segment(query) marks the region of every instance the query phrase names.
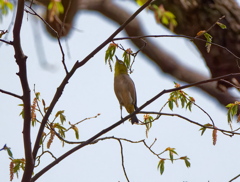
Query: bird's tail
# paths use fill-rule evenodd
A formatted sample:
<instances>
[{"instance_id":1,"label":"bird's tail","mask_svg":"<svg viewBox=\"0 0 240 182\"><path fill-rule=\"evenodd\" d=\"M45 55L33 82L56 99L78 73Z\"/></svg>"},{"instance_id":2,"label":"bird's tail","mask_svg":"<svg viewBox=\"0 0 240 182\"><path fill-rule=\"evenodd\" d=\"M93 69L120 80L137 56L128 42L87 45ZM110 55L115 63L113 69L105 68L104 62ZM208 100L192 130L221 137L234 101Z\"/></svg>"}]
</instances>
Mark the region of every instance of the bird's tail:
<instances>
[{"instance_id":1,"label":"bird's tail","mask_svg":"<svg viewBox=\"0 0 240 182\"><path fill-rule=\"evenodd\" d=\"M131 118L131 123L134 124L138 124L138 119L136 115L133 115Z\"/></svg>"}]
</instances>

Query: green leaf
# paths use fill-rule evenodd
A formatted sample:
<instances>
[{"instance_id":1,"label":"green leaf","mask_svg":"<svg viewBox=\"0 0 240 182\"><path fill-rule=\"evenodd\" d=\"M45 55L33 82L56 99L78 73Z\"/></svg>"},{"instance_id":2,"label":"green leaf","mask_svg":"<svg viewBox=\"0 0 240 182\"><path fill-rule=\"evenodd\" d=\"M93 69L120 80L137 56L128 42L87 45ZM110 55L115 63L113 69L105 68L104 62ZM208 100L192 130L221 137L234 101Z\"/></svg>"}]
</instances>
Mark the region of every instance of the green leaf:
<instances>
[{"instance_id":1,"label":"green leaf","mask_svg":"<svg viewBox=\"0 0 240 182\"><path fill-rule=\"evenodd\" d=\"M177 22L175 19L170 19L170 23L175 27L176 27L178 23Z\"/></svg>"},{"instance_id":2,"label":"green leaf","mask_svg":"<svg viewBox=\"0 0 240 182\"><path fill-rule=\"evenodd\" d=\"M72 128L73 129L75 133L76 139L79 139L79 131L77 127L73 125Z\"/></svg>"},{"instance_id":3,"label":"green leaf","mask_svg":"<svg viewBox=\"0 0 240 182\"><path fill-rule=\"evenodd\" d=\"M185 104L187 101L185 96L183 96L179 99L181 100L181 105L183 109L185 105Z\"/></svg>"},{"instance_id":4,"label":"green leaf","mask_svg":"<svg viewBox=\"0 0 240 182\"><path fill-rule=\"evenodd\" d=\"M62 14L63 12L64 14L64 8L61 2L57 2L57 6L58 12Z\"/></svg>"},{"instance_id":5,"label":"green leaf","mask_svg":"<svg viewBox=\"0 0 240 182\"><path fill-rule=\"evenodd\" d=\"M161 21L163 24L168 25L169 23L169 21L167 17L166 16L162 16Z\"/></svg>"},{"instance_id":6,"label":"green leaf","mask_svg":"<svg viewBox=\"0 0 240 182\"><path fill-rule=\"evenodd\" d=\"M35 95L36 99L39 100L40 94L40 92L36 92Z\"/></svg>"},{"instance_id":7,"label":"green leaf","mask_svg":"<svg viewBox=\"0 0 240 182\"><path fill-rule=\"evenodd\" d=\"M62 124L64 124L62 123L66 121L66 118L64 114L63 115L64 111L65 110L60 110L62 111L58 111L55 116L57 119L58 115Z\"/></svg>"},{"instance_id":8,"label":"green leaf","mask_svg":"<svg viewBox=\"0 0 240 182\"><path fill-rule=\"evenodd\" d=\"M51 10L53 7L54 3L52 2L50 2L48 6L48 10Z\"/></svg>"},{"instance_id":9,"label":"green leaf","mask_svg":"<svg viewBox=\"0 0 240 182\"><path fill-rule=\"evenodd\" d=\"M175 16L172 12L168 11L165 11L164 14L166 16L170 19L174 19L175 17Z\"/></svg>"},{"instance_id":10,"label":"green leaf","mask_svg":"<svg viewBox=\"0 0 240 182\"><path fill-rule=\"evenodd\" d=\"M160 170L160 174L162 175L164 171L164 167L165 159L161 159L158 164L157 168Z\"/></svg>"},{"instance_id":11,"label":"green leaf","mask_svg":"<svg viewBox=\"0 0 240 182\"><path fill-rule=\"evenodd\" d=\"M147 1L148 0L136 0L136 3L140 6L144 5Z\"/></svg>"},{"instance_id":12,"label":"green leaf","mask_svg":"<svg viewBox=\"0 0 240 182\"><path fill-rule=\"evenodd\" d=\"M207 127L211 127L213 125L211 124L208 123L209 124L207 124L204 125L204 126L207 126L205 127L203 127L200 129L198 130L201 131L202 129L201 136L202 136L206 130L208 128L206 128Z\"/></svg>"},{"instance_id":13,"label":"green leaf","mask_svg":"<svg viewBox=\"0 0 240 182\"><path fill-rule=\"evenodd\" d=\"M224 24L219 22L215 23L221 28L223 29L227 29L227 26Z\"/></svg>"},{"instance_id":14,"label":"green leaf","mask_svg":"<svg viewBox=\"0 0 240 182\"><path fill-rule=\"evenodd\" d=\"M6 148L8 149L6 149L8 154L12 159L13 157L13 155L9 147Z\"/></svg>"},{"instance_id":15,"label":"green leaf","mask_svg":"<svg viewBox=\"0 0 240 182\"><path fill-rule=\"evenodd\" d=\"M188 167L188 169L191 165L190 161L189 163L189 158L186 157L184 160L186 167Z\"/></svg>"},{"instance_id":16,"label":"green leaf","mask_svg":"<svg viewBox=\"0 0 240 182\"><path fill-rule=\"evenodd\" d=\"M230 103L226 106L225 107L229 108L235 105L232 103Z\"/></svg>"},{"instance_id":17,"label":"green leaf","mask_svg":"<svg viewBox=\"0 0 240 182\"><path fill-rule=\"evenodd\" d=\"M231 110L232 116L236 115L238 111L238 105L237 104L233 106Z\"/></svg>"},{"instance_id":18,"label":"green leaf","mask_svg":"<svg viewBox=\"0 0 240 182\"><path fill-rule=\"evenodd\" d=\"M169 102L168 100L168 105L171 111L172 109L173 111L173 101L171 99Z\"/></svg>"},{"instance_id":19,"label":"green leaf","mask_svg":"<svg viewBox=\"0 0 240 182\"><path fill-rule=\"evenodd\" d=\"M207 42L205 46L207 50L208 54L210 51L212 40L212 36L210 34L206 33L204 33L205 39L206 37Z\"/></svg>"},{"instance_id":20,"label":"green leaf","mask_svg":"<svg viewBox=\"0 0 240 182\"><path fill-rule=\"evenodd\" d=\"M189 111L193 111L191 110L192 106L192 103L193 102L189 101L186 106L186 109L189 109Z\"/></svg>"},{"instance_id":21,"label":"green leaf","mask_svg":"<svg viewBox=\"0 0 240 182\"><path fill-rule=\"evenodd\" d=\"M107 64L107 62L111 60L112 61L113 61L113 57L115 54L116 50L118 46L117 44L113 43L111 43L106 51L105 56L105 64Z\"/></svg>"},{"instance_id":22,"label":"green leaf","mask_svg":"<svg viewBox=\"0 0 240 182\"><path fill-rule=\"evenodd\" d=\"M63 125L63 122L66 121L66 119L65 115L61 114L60 115L60 120Z\"/></svg>"}]
</instances>

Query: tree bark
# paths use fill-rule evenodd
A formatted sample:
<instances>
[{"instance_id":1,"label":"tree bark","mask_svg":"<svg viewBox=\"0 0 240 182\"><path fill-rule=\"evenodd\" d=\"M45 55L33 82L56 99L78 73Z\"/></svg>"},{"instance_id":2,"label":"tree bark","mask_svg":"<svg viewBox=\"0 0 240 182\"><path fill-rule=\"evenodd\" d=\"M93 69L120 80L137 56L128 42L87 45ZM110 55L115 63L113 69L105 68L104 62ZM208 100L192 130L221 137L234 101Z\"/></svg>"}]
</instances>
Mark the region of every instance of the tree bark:
<instances>
[{"instance_id":1,"label":"tree bark","mask_svg":"<svg viewBox=\"0 0 240 182\"><path fill-rule=\"evenodd\" d=\"M170 11L175 14L178 24L174 31L178 34L182 34L191 36L195 37L198 32L202 30L206 30L210 27L220 18L224 15L226 17L220 21L227 26L227 29L222 30L219 26L215 26L208 32L213 38L213 42L225 47L235 54L235 55L240 56L240 12L240 8L238 4L233 0L190 0L186 1L182 0L170 0L166 1L162 0L158 0L156 4L162 4L166 10ZM222 48L215 46L211 46L211 49L209 53L206 50L204 42L194 41L194 43L203 57L212 74L212 77L216 77L227 74L232 73L237 73L240 71L239 66L239 60L237 59L227 51ZM230 87L231 85L225 82L219 81L218 86L222 91L226 90L226 87ZM240 77L232 78L227 80L239 86L240 78Z\"/></svg>"}]
</instances>

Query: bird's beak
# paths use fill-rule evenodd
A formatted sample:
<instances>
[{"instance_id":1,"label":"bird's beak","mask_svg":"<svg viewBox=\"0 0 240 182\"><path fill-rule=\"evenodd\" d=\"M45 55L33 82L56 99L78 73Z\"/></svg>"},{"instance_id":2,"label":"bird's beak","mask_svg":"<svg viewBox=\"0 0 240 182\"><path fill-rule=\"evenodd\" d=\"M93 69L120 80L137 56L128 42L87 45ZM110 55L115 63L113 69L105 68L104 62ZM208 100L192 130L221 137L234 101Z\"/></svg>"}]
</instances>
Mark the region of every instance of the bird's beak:
<instances>
[{"instance_id":1,"label":"bird's beak","mask_svg":"<svg viewBox=\"0 0 240 182\"><path fill-rule=\"evenodd\" d=\"M117 61L119 61L118 57L115 55Z\"/></svg>"}]
</instances>

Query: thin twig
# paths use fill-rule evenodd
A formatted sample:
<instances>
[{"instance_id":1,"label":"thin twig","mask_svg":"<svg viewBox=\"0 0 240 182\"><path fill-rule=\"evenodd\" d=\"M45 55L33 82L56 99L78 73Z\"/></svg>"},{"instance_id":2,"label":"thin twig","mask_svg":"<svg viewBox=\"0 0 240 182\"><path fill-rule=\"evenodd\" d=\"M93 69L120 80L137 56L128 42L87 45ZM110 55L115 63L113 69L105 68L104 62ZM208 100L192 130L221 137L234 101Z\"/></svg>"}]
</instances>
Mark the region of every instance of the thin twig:
<instances>
[{"instance_id":1,"label":"thin twig","mask_svg":"<svg viewBox=\"0 0 240 182\"><path fill-rule=\"evenodd\" d=\"M240 86L238 86L226 80L222 79L219 80L227 83L237 89L240 89Z\"/></svg>"},{"instance_id":2,"label":"thin twig","mask_svg":"<svg viewBox=\"0 0 240 182\"><path fill-rule=\"evenodd\" d=\"M64 25L66 21L67 15L71 6L72 2L72 0L69 0L69 2L65 15L63 20L61 24L61 28L60 35L64 34L63 33Z\"/></svg>"},{"instance_id":3,"label":"thin twig","mask_svg":"<svg viewBox=\"0 0 240 182\"><path fill-rule=\"evenodd\" d=\"M0 93L1 92L8 95L21 99L22 99L22 96L20 96L16 94L10 92L0 89Z\"/></svg>"},{"instance_id":4,"label":"thin twig","mask_svg":"<svg viewBox=\"0 0 240 182\"><path fill-rule=\"evenodd\" d=\"M152 148L152 147L155 143L157 140L157 138L155 138L154 142L148 147L151 148Z\"/></svg>"},{"instance_id":5,"label":"thin twig","mask_svg":"<svg viewBox=\"0 0 240 182\"><path fill-rule=\"evenodd\" d=\"M13 42L4 40L2 39L0 39L0 41L5 43L9 45L13 45Z\"/></svg>"},{"instance_id":6,"label":"thin twig","mask_svg":"<svg viewBox=\"0 0 240 182\"><path fill-rule=\"evenodd\" d=\"M183 119L193 124L197 125L201 127L210 129L215 130L221 131L223 133L228 133L232 135L230 136L236 135L240 135L240 133L238 133L234 131L230 131L214 127L213 125L213 127L209 126L206 126L192 120L181 115L173 113L166 113L152 112L142 111L138 113L147 114L154 114L168 116L175 116Z\"/></svg>"},{"instance_id":7,"label":"thin twig","mask_svg":"<svg viewBox=\"0 0 240 182\"><path fill-rule=\"evenodd\" d=\"M225 18L225 15L224 15L221 17L212 25L205 31L203 32L205 33L209 32L221 19ZM204 34L199 34L201 35L198 35L194 38L197 38L203 35Z\"/></svg>"},{"instance_id":8,"label":"thin twig","mask_svg":"<svg viewBox=\"0 0 240 182\"><path fill-rule=\"evenodd\" d=\"M129 178L128 178L124 164L124 160L123 151L123 147L120 139L117 139L118 143L119 141L120 148L121 158L123 171L127 181L130 182Z\"/></svg>"},{"instance_id":9,"label":"thin twig","mask_svg":"<svg viewBox=\"0 0 240 182\"><path fill-rule=\"evenodd\" d=\"M198 40L203 42L211 44L221 48L225 50L235 57L236 58L240 60L240 57L239 57L232 52L227 48L216 43L206 41L205 39L201 39L201 38L194 37L183 35L146 35L144 36L132 36L128 37L114 38L113 41L123 40L132 39L150 38L163 38L161 37L168 38L172 37L179 38L184 38L194 41L194 40Z\"/></svg>"},{"instance_id":10,"label":"thin twig","mask_svg":"<svg viewBox=\"0 0 240 182\"><path fill-rule=\"evenodd\" d=\"M149 151L160 159L162 158L158 156L160 155L156 153L146 144L145 140L143 140L143 143L146 147L147 149L148 147Z\"/></svg>"},{"instance_id":11,"label":"thin twig","mask_svg":"<svg viewBox=\"0 0 240 182\"><path fill-rule=\"evenodd\" d=\"M62 56L62 62L64 69L67 75L69 73L67 67L65 63L65 54L63 50L62 43L61 45L60 37L57 31L53 28L52 28L50 24L48 24L39 14L38 16L37 12L30 6L25 5L33 12L31 12L27 10L24 10L28 13L32 15L34 15L38 17L40 20L41 18L41 21L53 31L56 35L59 46Z\"/></svg>"},{"instance_id":12,"label":"thin twig","mask_svg":"<svg viewBox=\"0 0 240 182\"><path fill-rule=\"evenodd\" d=\"M53 153L48 150L47 151L43 151L41 155L38 156L36 160L39 162L33 167L35 167L39 166L41 157L46 153L49 153L52 157L53 158L56 160L57 159L53 154Z\"/></svg>"}]
</instances>

